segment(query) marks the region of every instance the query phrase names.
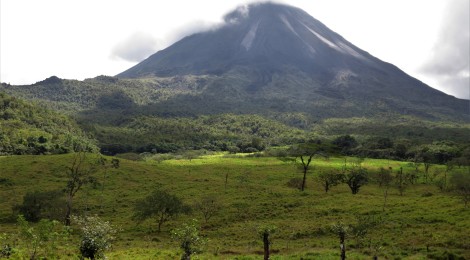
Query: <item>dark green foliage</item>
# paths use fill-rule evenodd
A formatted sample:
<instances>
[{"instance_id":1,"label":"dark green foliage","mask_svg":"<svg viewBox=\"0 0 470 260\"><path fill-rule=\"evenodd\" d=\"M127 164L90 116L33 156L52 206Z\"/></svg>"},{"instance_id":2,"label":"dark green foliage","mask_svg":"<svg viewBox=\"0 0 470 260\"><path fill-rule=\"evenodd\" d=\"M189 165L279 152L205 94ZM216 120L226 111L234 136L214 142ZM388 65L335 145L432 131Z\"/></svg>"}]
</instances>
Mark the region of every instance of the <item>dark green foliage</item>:
<instances>
[{"instance_id":1,"label":"dark green foliage","mask_svg":"<svg viewBox=\"0 0 470 260\"><path fill-rule=\"evenodd\" d=\"M23 199L23 203L21 205L17 205L13 208L13 212L18 213L24 216L25 220L32 222L37 222L42 219L51 219L62 221L64 217L65 211L64 203L65 205L64 195L63 191L56 190L54 191L40 191L28 192L24 195Z\"/></svg>"},{"instance_id":2,"label":"dark green foliage","mask_svg":"<svg viewBox=\"0 0 470 260\"><path fill-rule=\"evenodd\" d=\"M352 149L356 147L357 147L358 144L355 138L349 135L344 135L336 138L332 141L332 144L338 146L338 147L341 151L341 153L346 154L350 154Z\"/></svg>"},{"instance_id":3,"label":"dark green foliage","mask_svg":"<svg viewBox=\"0 0 470 260\"><path fill-rule=\"evenodd\" d=\"M182 118L138 117L116 127L95 125L90 131L96 132L95 136L100 142L101 150L103 154L113 155L117 153L133 152L172 153L182 150L201 150L199 149L229 151L233 153L238 152L254 152L264 150L267 145L273 146L289 144L298 141L302 131L262 117L257 115L236 115L226 114L214 116L202 116L195 118Z\"/></svg>"},{"instance_id":4,"label":"dark green foliage","mask_svg":"<svg viewBox=\"0 0 470 260\"><path fill-rule=\"evenodd\" d=\"M306 184L306 180L307 174L311 167L311 163L316 155L324 157L328 157L334 149L329 143L322 142L321 140L315 140L304 143L298 144L291 147L288 151L289 155L296 158L296 163L298 159L301 162L297 163L303 174L302 183L300 190L304 191Z\"/></svg>"},{"instance_id":5,"label":"dark green foliage","mask_svg":"<svg viewBox=\"0 0 470 260\"><path fill-rule=\"evenodd\" d=\"M345 178L345 175L341 173L337 173L332 171L325 171L327 172L322 172L318 175L318 179L319 179L322 186L324 187L325 191L326 192L327 192L331 189L330 188L344 182Z\"/></svg>"},{"instance_id":6,"label":"dark green foliage","mask_svg":"<svg viewBox=\"0 0 470 260\"><path fill-rule=\"evenodd\" d=\"M104 76L79 81L59 79L55 77L31 86L11 86L3 84L1 89L10 94L47 105L52 108L72 115L84 130L98 140L102 153L110 155L129 152L146 152L163 153L199 149L249 152L262 151L267 147L293 144L304 141L305 131L313 129L315 133L325 137L333 137L343 152L352 155L376 158L409 159L414 156L412 148L424 144L429 144L436 140L451 140L457 143L469 142L470 129L466 121L457 121L444 116L446 122L428 121L419 116L403 116L392 113L383 113L371 117L367 111L376 102L371 100L355 107L347 106L340 109L337 100L326 99L321 105L315 105L310 100L303 102L293 101L287 98L274 98L282 92L290 93L297 84L319 84L306 79L304 74L292 72L290 76L276 78L281 82L273 83L269 91L246 93L245 81L239 79L247 76L243 73L254 74L248 71L237 71L228 78L205 75L193 76L179 76L163 78L126 79ZM70 141L54 146L65 135L58 138L38 132L24 136L21 142L13 141L7 133L6 153L54 153L71 151ZM444 147L437 160L441 161L454 158L456 154ZM301 92L297 96L313 98L310 94ZM11 111L4 111L4 117L12 117ZM75 127L60 127L68 131L79 129ZM354 114L368 116L344 118ZM76 144L84 142L72 138ZM235 79L237 84L228 84ZM0 145L3 138L0 132ZM460 144L456 150L462 149Z\"/></svg>"},{"instance_id":7,"label":"dark green foliage","mask_svg":"<svg viewBox=\"0 0 470 260\"><path fill-rule=\"evenodd\" d=\"M199 233L199 226L196 220L192 220L192 222L188 224L184 223L182 227L172 230L171 234L173 239L179 241L180 247L183 251L182 260L190 260L192 255L200 253L203 251L203 248L208 241L202 237Z\"/></svg>"},{"instance_id":8,"label":"dark green foliage","mask_svg":"<svg viewBox=\"0 0 470 260\"><path fill-rule=\"evenodd\" d=\"M178 197L158 188L146 197L142 199L137 201L134 208L134 212L133 219L139 222L141 222L149 218L155 218L155 220L158 224L158 232L160 232L162 224L166 222L172 218L177 217L179 214L188 212L189 207L184 204Z\"/></svg>"},{"instance_id":9,"label":"dark green foliage","mask_svg":"<svg viewBox=\"0 0 470 260\"><path fill-rule=\"evenodd\" d=\"M455 192L461 199L464 203L466 208L470 199L470 168L468 173L455 173L451 176L450 181L451 185L452 185Z\"/></svg>"},{"instance_id":10,"label":"dark green foliage","mask_svg":"<svg viewBox=\"0 0 470 260\"><path fill-rule=\"evenodd\" d=\"M393 177L391 173L392 169L391 168L387 169L381 167L378 173L377 172L375 176L376 181L380 187L384 186L388 187L393 180Z\"/></svg>"},{"instance_id":11,"label":"dark green foliage","mask_svg":"<svg viewBox=\"0 0 470 260\"><path fill-rule=\"evenodd\" d=\"M0 178L0 185L7 186L13 186L13 183L10 179L6 178Z\"/></svg>"},{"instance_id":12,"label":"dark green foliage","mask_svg":"<svg viewBox=\"0 0 470 260\"><path fill-rule=\"evenodd\" d=\"M9 154L49 154L66 153L76 151L81 148L89 150L96 150L96 146L85 136L77 125L67 117L37 104L31 104L5 94L0 92L0 155Z\"/></svg>"},{"instance_id":13,"label":"dark green foliage","mask_svg":"<svg viewBox=\"0 0 470 260\"><path fill-rule=\"evenodd\" d=\"M369 179L367 171L365 168L355 166L349 169L348 168L348 172L345 177L345 181L348 185L351 190L352 194L357 194L359 191L360 187L368 183Z\"/></svg>"}]
</instances>

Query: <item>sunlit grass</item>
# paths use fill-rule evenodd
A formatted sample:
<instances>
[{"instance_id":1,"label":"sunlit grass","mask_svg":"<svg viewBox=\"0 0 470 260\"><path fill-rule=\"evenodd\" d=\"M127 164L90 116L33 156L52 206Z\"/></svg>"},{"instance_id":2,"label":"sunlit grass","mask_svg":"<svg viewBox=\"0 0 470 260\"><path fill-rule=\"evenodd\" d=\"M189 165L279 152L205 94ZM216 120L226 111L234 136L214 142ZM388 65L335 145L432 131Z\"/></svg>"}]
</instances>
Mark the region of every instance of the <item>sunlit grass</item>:
<instances>
[{"instance_id":1,"label":"sunlit grass","mask_svg":"<svg viewBox=\"0 0 470 260\"><path fill-rule=\"evenodd\" d=\"M371 249L367 244L360 248L355 248L355 240L347 239L348 259L370 258L374 254L372 245L380 244L379 257L413 259L424 259L430 254L443 254L446 250L456 255L470 257L467 239L470 228L470 210L465 210L462 201L448 193L442 192L434 185L422 184L422 180L406 189L402 197L396 188L390 188L386 209L382 212L384 188L372 183L362 187L358 195L352 195L347 185L343 184L334 187L326 194L315 176L321 171L341 171L345 158L315 158L308 177L306 192L301 192L286 185L289 179L302 176L295 165L271 157L229 156L219 153L196 159L167 160L162 162L121 160L120 168L108 170L105 189L87 186L76 194L76 213L97 214L121 229L113 250L108 254L111 259L179 259L180 253L177 243L170 239L168 231L195 217L202 225L201 234L209 239L208 246L200 259L260 259L262 252L262 241L257 237L256 228L263 224L273 224L279 228L273 236L273 259L337 259L339 255L337 238L329 232L330 225L338 221L354 224L357 216L374 216L382 218L382 224L370 231ZM0 157L1 177L13 181L11 186L0 186L0 229L4 232L15 232L15 225L9 221L12 206L21 202L26 191L62 189L65 184L64 167L70 164L73 155L55 155L51 156L18 156ZM156 232L156 223L148 221L138 224L131 220L135 201L144 197L159 185L191 205L207 194L214 196L224 207L208 223L204 223L201 215L195 211L164 224L161 233ZM396 171L401 167L408 172L415 171L409 163L387 160L365 159L361 164L373 173L382 167ZM95 174L98 181L103 181L104 173L100 171ZM442 172L446 167L433 165L431 169ZM353 163L358 159L346 158L346 164Z\"/></svg>"}]
</instances>

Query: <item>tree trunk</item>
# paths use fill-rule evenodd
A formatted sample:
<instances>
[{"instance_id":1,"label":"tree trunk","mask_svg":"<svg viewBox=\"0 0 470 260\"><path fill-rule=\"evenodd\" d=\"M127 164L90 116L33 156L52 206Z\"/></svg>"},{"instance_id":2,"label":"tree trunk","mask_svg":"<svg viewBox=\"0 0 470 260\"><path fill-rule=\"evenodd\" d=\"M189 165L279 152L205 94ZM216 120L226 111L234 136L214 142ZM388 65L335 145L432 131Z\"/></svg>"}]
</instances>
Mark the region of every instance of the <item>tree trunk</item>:
<instances>
[{"instance_id":1,"label":"tree trunk","mask_svg":"<svg viewBox=\"0 0 470 260\"><path fill-rule=\"evenodd\" d=\"M161 226L165 220L165 215L162 213L158 222L158 230L156 231L161 232Z\"/></svg>"},{"instance_id":2,"label":"tree trunk","mask_svg":"<svg viewBox=\"0 0 470 260\"><path fill-rule=\"evenodd\" d=\"M181 259L182 260L190 260L191 258L191 257L190 253L185 252L182 256Z\"/></svg>"},{"instance_id":3,"label":"tree trunk","mask_svg":"<svg viewBox=\"0 0 470 260\"><path fill-rule=\"evenodd\" d=\"M346 259L346 255L345 242L344 244L345 240L345 234L340 234L340 242L341 256L341 260L345 260Z\"/></svg>"},{"instance_id":4,"label":"tree trunk","mask_svg":"<svg viewBox=\"0 0 470 260\"><path fill-rule=\"evenodd\" d=\"M67 200L66 206L65 223L66 226L70 226L71 224L71 217L72 203L72 199L70 196Z\"/></svg>"},{"instance_id":5,"label":"tree trunk","mask_svg":"<svg viewBox=\"0 0 470 260\"><path fill-rule=\"evenodd\" d=\"M301 191L304 191L306 182L307 169L305 167L304 169L303 178L302 182Z\"/></svg>"},{"instance_id":6,"label":"tree trunk","mask_svg":"<svg viewBox=\"0 0 470 260\"><path fill-rule=\"evenodd\" d=\"M264 251L264 260L269 260L269 243L270 245L269 239L269 235L266 231L263 235Z\"/></svg>"},{"instance_id":7,"label":"tree trunk","mask_svg":"<svg viewBox=\"0 0 470 260\"><path fill-rule=\"evenodd\" d=\"M387 187L384 192L384 199L383 210L382 210L384 213L386 206L386 205L388 194L388 187Z\"/></svg>"}]
</instances>

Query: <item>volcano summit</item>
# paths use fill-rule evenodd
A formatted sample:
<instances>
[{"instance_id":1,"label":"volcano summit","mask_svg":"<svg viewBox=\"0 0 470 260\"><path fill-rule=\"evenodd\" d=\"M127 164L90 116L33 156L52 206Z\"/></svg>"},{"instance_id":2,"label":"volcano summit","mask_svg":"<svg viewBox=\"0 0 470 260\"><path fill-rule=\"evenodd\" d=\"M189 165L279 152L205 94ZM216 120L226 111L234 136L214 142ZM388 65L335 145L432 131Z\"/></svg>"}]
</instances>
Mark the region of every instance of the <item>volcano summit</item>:
<instances>
[{"instance_id":1,"label":"volcano summit","mask_svg":"<svg viewBox=\"0 0 470 260\"><path fill-rule=\"evenodd\" d=\"M409 114L429 119L441 118L468 119L466 101L455 98L432 88L405 73L393 65L382 61L357 47L299 8L273 3L259 3L238 8L224 17L225 24L216 29L188 36L167 48L156 53L135 66L121 73L116 77L125 78L191 76L204 77L206 81L199 89L198 94L179 98L192 104L191 110L210 113L235 111L243 113L257 111L291 111L304 112L315 117L348 116L365 116L383 114Z\"/></svg>"}]
</instances>

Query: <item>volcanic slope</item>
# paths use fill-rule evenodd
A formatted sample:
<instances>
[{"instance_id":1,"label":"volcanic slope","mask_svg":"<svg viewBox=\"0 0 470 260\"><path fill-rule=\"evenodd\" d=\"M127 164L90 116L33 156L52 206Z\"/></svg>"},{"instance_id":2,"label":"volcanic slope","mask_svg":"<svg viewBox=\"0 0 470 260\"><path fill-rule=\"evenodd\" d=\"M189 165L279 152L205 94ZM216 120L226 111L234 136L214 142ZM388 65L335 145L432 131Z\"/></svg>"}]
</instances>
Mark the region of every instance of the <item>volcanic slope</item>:
<instances>
[{"instance_id":1,"label":"volcanic slope","mask_svg":"<svg viewBox=\"0 0 470 260\"><path fill-rule=\"evenodd\" d=\"M156 53L135 66L117 75L120 78L171 77L196 76L210 78L197 94L180 95L175 99L161 105L160 110L188 103L188 110L197 113L229 112L233 111L247 113L251 111L290 112L304 112L316 118L362 116L370 116L388 114L408 114L428 119L455 119L468 121L468 101L457 99L432 88L405 73L395 66L380 60L355 46L314 18L299 8L273 3L262 3L240 7L224 17L225 23L217 29L192 35L182 39L169 47Z\"/></svg>"}]
</instances>

